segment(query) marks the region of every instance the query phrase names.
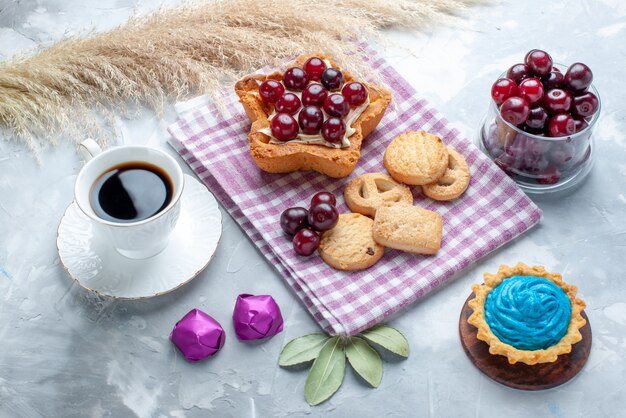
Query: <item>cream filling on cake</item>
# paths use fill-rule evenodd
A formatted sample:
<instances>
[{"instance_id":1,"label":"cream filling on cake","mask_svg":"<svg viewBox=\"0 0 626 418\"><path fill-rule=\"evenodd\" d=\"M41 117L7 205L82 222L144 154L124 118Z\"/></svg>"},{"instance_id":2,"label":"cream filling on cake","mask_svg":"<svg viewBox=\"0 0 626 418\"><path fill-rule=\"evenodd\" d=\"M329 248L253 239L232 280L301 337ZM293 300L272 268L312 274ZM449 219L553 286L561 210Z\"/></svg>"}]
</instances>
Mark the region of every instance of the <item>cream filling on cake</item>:
<instances>
[{"instance_id":1,"label":"cream filling on cake","mask_svg":"<svg viewBox=\"0 0 626 418\"><path fill-rule=\"evenodd\" d=\"M280 141L273 136L269 126L261 129L255 132L262 133L270 137L269 143L274 144L279 144L294 143L322 145L331 148L345 148L350 147L349 137L353 135L356 131L352 126L370 104L369 91L367 99L361 106L353 108L351 107L349 112L343 120L346 126L346 131L340 143L332 143L324 139L321 133L315 134L306 134L300 131L295 139L287 141ZM285 91L295 94L301 100L302 92L286 90ZM270 123L277 113L274 109L268 117ZM327 114L323 108L321 108L324 115L324 122L331 116ZM298 117L304 106L301 106L300 110L293 116L298 122ZM342 90L346 83L339 88L338 93ZM324 61L330 69L330 63L324 60ZM262 83L260 80L256 80L258 85ZM258 96L258 92L251 93ZM329 94L333 94L331 91Z\"/></svg>"},{"instance_id":2,"label":"cream filling on cake","mask_svg":"<svg viewBox=\"0 0 626 418\"><path fill-rule=\"evenodd\" d=\"M264 128L257 131L271 137L269 143L274 144L296 143L309 144L314 144L326 146L332 148L348 148L351 144L349 139L356 131L352 126L359 116L363 113L370 103L368 95L366 102L359 106L351 109L344 119L342 118L346 126L346 131L340 142L342 143L332 143L324 139L321 133L315 134L306 134L300 131L294 140L286 141L280 141L273 137L270 127ZM270 123L277 113L274 110L267 119ZM327 120L330 116L322 109L324 116L324 120ZM293 117L297 120L302 107ZM296 91L294 94L298 94Z\"/></svg>"}]
</instances>

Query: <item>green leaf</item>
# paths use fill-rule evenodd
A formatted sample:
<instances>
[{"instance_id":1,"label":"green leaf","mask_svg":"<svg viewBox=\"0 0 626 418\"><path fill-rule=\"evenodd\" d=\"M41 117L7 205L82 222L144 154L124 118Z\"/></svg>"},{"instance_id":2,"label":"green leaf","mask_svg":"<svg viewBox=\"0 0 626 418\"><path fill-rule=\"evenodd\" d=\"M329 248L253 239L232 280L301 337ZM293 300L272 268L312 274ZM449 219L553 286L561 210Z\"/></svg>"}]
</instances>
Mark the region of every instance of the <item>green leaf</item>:
<instances>
[{"instance_id":1,"label":"green leaf","mask_svg":"<svg viewBox=\"0 0 626 418\"><path fill-rule=\"evenodd\" d=\"M345 354L341 338L336 336L326 341L315 360L307 378L305 385L305 397L307 402L311 405L316 405L324 401L333 395L339 388L343 381L345 370Z\"/></svg>"},{"instance_id":2,"label":"green leaf","mask_svg":"<svg viewBox=\"0 0 626 418\"><path fill-rule=\"evenodd\" d=\"M287 343L281 352L277 363L281 366L291 366L314 360L318 355L322 347L327 340L332 338L322 333L315 333L302 336L294 339Z\"/></svg>"},{"instance_id":3,"label":"green leaf","mask_svg":"<svg viewBox=\"0 0 626 418\"><path fill-rule=\"evenodd\" d=\"M384 325L377 325L361 333L361 335L368 340L377 344L389 351L403 357L408 357L409 353L409 345L406 337L397 330L391 327Z\"/></svg>"},{"instance_id":4,"label":"green leaf","mask_svg":"<svg viewBox=\"0 0 626 418\"><path fill-rule=\"evenodd\" d=\"M382 379L383 369L382 361L378 352L368 345L366 341L357 337L351 337L346 348L346 356L354 370L373 387L378 387Z\"/></svg>"}]
</instances>

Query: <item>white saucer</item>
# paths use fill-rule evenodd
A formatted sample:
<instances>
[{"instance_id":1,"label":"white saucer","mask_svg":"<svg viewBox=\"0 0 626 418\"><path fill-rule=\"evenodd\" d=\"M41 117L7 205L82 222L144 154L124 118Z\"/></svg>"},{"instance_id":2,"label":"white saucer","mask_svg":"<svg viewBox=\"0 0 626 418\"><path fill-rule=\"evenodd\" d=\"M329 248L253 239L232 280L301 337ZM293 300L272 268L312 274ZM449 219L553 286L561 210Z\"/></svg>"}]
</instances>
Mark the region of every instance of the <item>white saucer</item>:
<instances>
[{"instance_id":1,"label":"white saucer","mask_svg":"<svg viewBox=\"0 0 626 418\"><path fill-rule=\"evenodd\" d=\"M217 247L222 231L222 217L215 198L207 188L192 176L186 175L179 220L170 238L168 246L160 253L148 259L137 260L124 257L113 248L106 237L95 233L93 223L78 207L75 202L69 205L58 227L57 246L61 261L69 275L81 286L98 294L123 299L138 299L154 297L174 290L195 278L209 263Z\"/></svg>"}]
</instances>

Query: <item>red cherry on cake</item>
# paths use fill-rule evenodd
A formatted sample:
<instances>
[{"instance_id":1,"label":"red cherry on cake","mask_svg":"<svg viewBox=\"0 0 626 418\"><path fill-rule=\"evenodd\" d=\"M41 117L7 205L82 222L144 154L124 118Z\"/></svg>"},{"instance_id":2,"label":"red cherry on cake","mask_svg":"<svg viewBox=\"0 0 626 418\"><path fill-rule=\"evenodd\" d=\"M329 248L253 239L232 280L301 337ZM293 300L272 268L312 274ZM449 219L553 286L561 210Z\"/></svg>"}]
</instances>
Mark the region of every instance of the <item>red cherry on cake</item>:
<instances>
[{"instance_id":1,"label":"red cherry on cake","mask_svg":"<svg viewBox=\"0 0 626 418\"><path fill-rule=\"evenodd\" d=\"M368 96L368 92L366 88L362 83L356 82L350 82L345 85L342 89L341 93L347 100L350 106L356 107L364 104L367 100Z\"/></svg>"},{"instance_id":2,"label":"red cherry on cake","mask_svg":"<svg viewBox=\"0 0 626 418\"><path fill-rule=\"evenodd\" d=\"M530 106L527 100L520 97L510 97L501 104L500 111L501 115L504 120L514 125L520 125L526 121L530 113Z\"/></svg>"},{"instance_id":3,"label":"red cherry on cake","mask_svg":"<svg viewBox=\"0 0 626 418\"><path fill-rule=\"evenodd\" d=\"M567 70L564 76L564 86L570 90L575 93L579 93L583 92L591 85L593 78L592 72L588 66L582 63L573 63Z\"/></svg>"},{"instance_id":4,"label":"red cherry on cake","mask_svg":"<svg viewBox=\"0 0 626 418\"><path fill-rule=\"evenodd\" d=\"M279 113L288 113L292 115L298 112L301 106L301 102L297 95L290 93L285 93L282 97L278 99L275 105L276 111Z\"/></svg>"},{"instance_id":5,"label":"red cherry on cake","mask_svg":"<svg viewBox=\"0 0 626 418\"><path fill-rule=\"evenodd\" d=\"M544 86L544 90L546 91L557 88L561 88L563 84L564 77L562 73L557 70L553 70L546 76L541 79Z\"/></svg>"},{"instance_id":6,"label":"red cherry on cake","mask_svg":"<svg viewBox=\"0 0 626 418\"><path fill-rule=\"evenodd\" d=\"M329 192L323 191L315 194L312 198L310 204L311 207L317 205L321 203L327 203L333 206L337 205L336 204L336 199L335 195Z\"/></svg>"},{"instance_id":7,"label":"red cherry on cake","mask_svg":"<svg viewBox=\"0 0 626 418\"><path fill-rule=\"evenodd\" d=\"M549 122L548 129L550 136L555 137L560 137L572 135L576 132L576 127L574 119L572 116L566 113L558 113L551 118Z\"/></svg>"},{"instance_id":8,"label":"red cherry on cake","mask_svg":"<svg viewBox=\"0 0 626 418\"><path fill-rule=\"evenodd\" d=\"M309 226L308 221L308 215L309 213L307 209L300 207L294 207L286 209L281 215L280 220L280 225L284 232L290 235L294 235L300 230Z\"/></svg>"},{"instance_id":9,"label":"red cherry on cake","mask_svg":"<svg viewBox=\"0 0 626 418\"><path fill-rule=\"evenodd\" d=\"M538 49L534 49L529 51L525 57L525 63L533 74L539 77L545 76L549 74L551 70L553 65L553 61L550 55L546 52Z\"/></svg>"},{"instance_id":10,"label":"red cherry on cake","mask_svg":"<svg viewBox=\"0 0 626 418\"><path fill-rule=\"evenodd\" d=\"M293 116L287 113L277 113L270 123L270 127L272 134L277 140L282 141L287 141L295 139L298 133L299 128L297 123Z\"/></svg>"},{"instance_id":11,"label":"red cherry on cake","mask_svg":"<svg viewBox=\"0 0 626 418\"><path fill-rule=\"evenodd\" d=\"M531 106L535 105L541 102L543 98L544 94L544 88L542 83L540 79L535 77L531 77L523 80L519 85L519 96L527 100Z\"/></svg>"},{"instance_id":12,"label":"red cherry on cake","mask_svg":"<svg viewBox=\"0 0 626 418\"><path fill-rule=\"evenodd\" d=\"M587 92L581 95L573 97L572 114L576 116L583 117L588 117L593 115L597 111L599 104L597 97L591 92Z\"/></svg>"},{"instance_id":13,"label":"red cherry on cake","mask_svg":"<svg viewBox=\"0 0 626 418\"><path fill-rule=\"evenodd\" d=\"M529 67L525 64L520 63L512 66L507 70L506 78L513 80L517 85L524 79L531 77L531 72Z\"/></svg>"},{"instance_id":14,"label":"red cherry on cake","mask_svg":"<svg viewBox=\"0 0 626 418\"><path fill-rule=\"evenodd\" d=\"M286 88L293 91L302 91L307 85L309 81L309 77L302 68L297 67L293 67L288 69L285 73L283 77L283 82Z\"/></svg>"},{"instance_id":15,"label":"red cherry on cake","mask_svg":"<svg viewBox=\"0 0 626 418\"><path fill-rule=\"evenodd\" d=\"M321 132L324 139L329 142L334 143L341 143L342 139L346 132L346 126L342 119L335 117L331 117L323 123Z\"/></svg>"},{"instance_id":16,"label":"red cherry on cake","mask_svg":"<svg viewBox=\"0 0 626 418\"><path fill-rule=\"evenodd\" d=\"M334 91L339 89L343 83L344 79L342 72L337 69L333 68L327 68L322 74L320 81L324 87L330 91Z\"/></svg>"},{"instance_id":17,"label":"red cherry on cake","mask_svg":"<svg viewBox=\"0 0 626 418\"><path fill-rule=\"evenodd\" d=\"M312 105L321 107L328 94L327 90L319 83L311 83L303 90L302 95L302 105L307 106Z\"/></svg>"},{"instance_id":18,"label":"red cherry on cake","mask_svg":"<svg viewBox=\"0 0 626 418\"><path fill-rule=\"evenodd\" d=\"M325 231L333 228L337 223L339 214L335 206L328 203L320 203L311 207L309 211L309 224L314 230L321 231Z\"/></svg>"},{"instance_id":19,"label":"red cherry on cake","mask_svg":"<svg viewBox=\"0 0 626 418\"><path fill-rule=\"evenodd\" d=\"M543 107L539 106L530 109L530 112L525 124L530 128L537 131L544 129L545 126L548 119L548 114Z\"/></svg>"},{"instance_id":20,"label":"red cherry on cake","mask_svg":"<svg viewBox=\"0 0 626 418\"><path fill-rule=\"evenodd\" d=\"M510 97L517 96L518 94L518 87L516 83L512 80L508 78L500 78L492 85L491 92L491 96L497 105L501 105L504 101Z\"/></svg>"},{"instance_id":21,"label":"red cherry on cake","mask_svg":"<svg viewBox=\"0 0 626 418\"><path fill-rule=\"evenodd\" d=\"M346 98L341 94L334 93L328 96L325 101L323 107L324 111L332 116L339 117L343 117L347 115L350 110L350 106Z\"/></svg>"},{"instance_id":22,"label":"red cherry on cake","mask_svg":"<svg viewBox=\"0 0 626 418\"><path fill-rule=\"evenodd\" d=\"M543 107L551 114L553 114L570 111L569 110L572 104L572 98L571 94L567 91L562 89L553 89L548 91L544 94L543 103Z\"/></svg>"},{"instance_id":23,"label":"red cherry on cake","mask_svg":"<svg viewBox=\"0 0 626 418\"><path fill-rule=\"evenodd\" d=\"M311 80L318 81L320 80L322 74L326 68L326 65L323 60L317 57L312 57L307 60L304 65L303 68Z\"/></svg>"},{"instance_id":24,"label":"red cherry on cake","mask_svg":"<svg viewBox=\"0 0 626 418\"><path fill-rule=\"evenodd\" d=\"M319 246L320 238L318 234L309 228L305 228L298 231L295 235L292 242L294 250L297 254L304 256L308 256L312 255Z\"/></svg>"},{"instance_id":25,"label":"red cherry on cake","mask_svg":"<svg viewBox=\"0 0 626 418\"><path fill-rule=\"evenodd\" d=\"M311 135L318 134L323 125L324 117L322 110L316 106L305 106L302 110L298 116L298 120L300 127L303 133Z\"/></svg>"},{"instance_id":26,"label":"red cherry on cake","mask_svg":"<svg viewBox=\"0 0 626 418\"><path fill-rule=\"evenodd\" d=\"M279 82L275 80L269 80L263 81L259 87L259 94L264 103L275 103L282 96L285 91L284 86Z\"/></svg>"}]
</instances>

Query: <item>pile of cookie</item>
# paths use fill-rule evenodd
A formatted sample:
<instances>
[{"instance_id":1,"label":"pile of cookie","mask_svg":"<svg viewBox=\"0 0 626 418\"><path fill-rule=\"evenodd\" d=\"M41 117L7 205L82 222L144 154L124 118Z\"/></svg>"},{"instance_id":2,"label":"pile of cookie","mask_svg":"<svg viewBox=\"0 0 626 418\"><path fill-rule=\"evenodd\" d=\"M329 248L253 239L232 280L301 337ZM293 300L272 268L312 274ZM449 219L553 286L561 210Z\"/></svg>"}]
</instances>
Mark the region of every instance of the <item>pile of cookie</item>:
<instances>
[{"instance_id":1,"label":"pile of cookie","mask_svg":"<svg viewBox=\"0 0 626 418\"><path fill-rule=\"evenodd\" d=\"M441 244L443 220L440 214L413 205L413 195L408 185L415 186L419 185L426 196L439 201L457 199L467 188L470 181L470 171L465 159L456 151L449 147L437 136L426 131L402 133L390 143L384 155L384 165L391 176L383 173L367 173L352 180L344 189L344 197L347 205L353 213L341 214L336 225L322 234L319 249L320 256L330 266L340 270L356 270L365 269L376 263L384 253L384 246L412 253L430 255L437 253Z\"/></svg>"},{"instance_id":2,"label":"pile of cookie","mask_svg":"<svg viewBox=\"0 0 626 418\"><path fill-rule=\"evenodd\" d=\"M441 245L443 222L441 214L413 205L413 195L409 186L421 186L422 193L435 200L441 201L457 199L468 188L470 180L470 171L465 159L456 151L449 147L437 136L424 131L402 133L392 140L385 151L384 164L390 175L383 173L366 173L352 180L344 189L344 199L352 213L337 214L336 210L314 210L317 206L316 197L312 198L310 211L300 207L286 209L281 216L281 226L288 235L293 236L294 251L300 255L310 255L317 250L324 261L334 269L351 271L365 269L375 264L383 256L385 247L396 249L417 254L431 255L437 253ZM326 192L319 192L328 202L334 209L335 197Z\"/></svg>"}]
</instances>

